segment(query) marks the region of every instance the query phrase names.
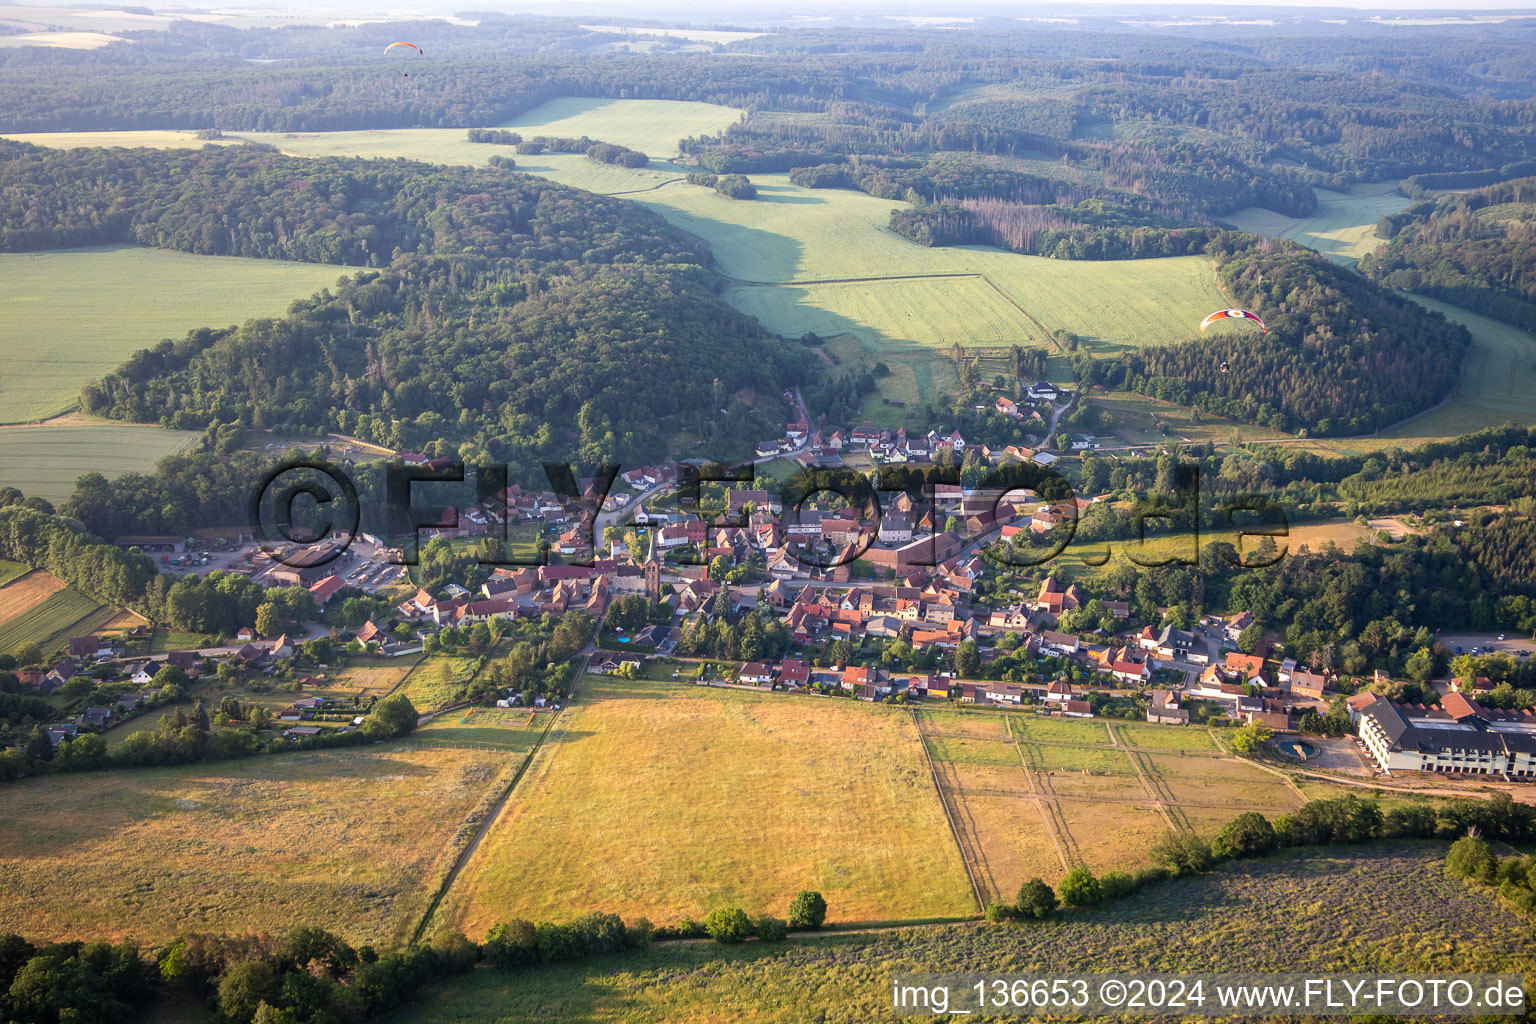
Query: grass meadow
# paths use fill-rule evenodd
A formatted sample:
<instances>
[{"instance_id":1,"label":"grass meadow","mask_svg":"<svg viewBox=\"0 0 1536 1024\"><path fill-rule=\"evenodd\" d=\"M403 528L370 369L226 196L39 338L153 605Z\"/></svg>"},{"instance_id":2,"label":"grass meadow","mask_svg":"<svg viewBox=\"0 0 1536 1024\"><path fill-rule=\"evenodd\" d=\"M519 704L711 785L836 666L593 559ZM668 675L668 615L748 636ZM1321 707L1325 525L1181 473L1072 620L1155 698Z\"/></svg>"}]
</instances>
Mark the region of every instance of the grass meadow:
<instances>
[{"instance_id":1,"label":"grass meadow","mask_svg":"<svg viewBox=\"0 0 1536 1024\"><path fill-rule=\"evenodd\" d=\"M1362 257L1384 242L1374 234L1375 224L1383 217L1404 210L1413 201L1397 192L1397 181L1356 184L1346 193L1317 189L1318 207L1315 213L1305 218L1291 218L1262 208L1250 208L1229 216L1227 220L1240 230L1276 237L1289 238L1320 252L1337 262L1352 266Z\"/></svg>"},{"instance_id":2,"label":"grass meadow","mask_svg":"<svg viewBox=\"0 0 1536 1024\"><path fill-rule=\"evenodd\" d=\"M589 679L577 704L562 712L509 801L450 893L442 916L477 938L508 916L559 920L597 909L664 922L702 916L719 905L738 905L751 914L784 914L792 896L803 887L823 891L839 921L867 921L967 915L975 910L958 852L950 836L909 714L855 702L614 679Z\"/></svg>"},{"instance_id":3,"label":"grass meadow","mask_svg":"<svg viewBox=\"0 0 1536 1024\"><path fill-rule=\"evenodd\" d=\"M923 248L888 230L889 213L904 204L849 190L800 188L781 174L751 175L759 193L754 201L737 201L680 181L689 168L670 162L680 137L721 130L741 116L735 108L694 103L561 98L541 105L506 124L524 134L581 135L636 147L654 157L651 166L635 170L597 164L580 155L514 155L509 147L469 143L461 129L413 129L319 133L247 133L243 136L300 155L403 157L443 163L481 164L497 153L514 156L519 169L586 190L631 198L708 242L721 271L736 282L725 297L775 331L786 334L851 335L899 372L881 389L884 398L935 403L954 385L954 370L921 351L951 346L1044 345L1058 327L1078 333L1096 355L1111 355L1131 347L1189 337L1205 311L1225 304L1208 261L1198 257L1138 261L1071 263L1018 255L980 247ZM881 405L879 418L896 423L899 413Z\"/></svg>"},{"instance_id":4,"label":"grass meadow","mask_svg":"<svg viewBox=\"0 0 1536 1024\"><path fill-rule=\"evenodd\" d=\"M152 943L184 931L242 932L248 929L282 932L300 923L327 927L355 942L395 943L406 939L455 856L468 820L507 771L505 757L492 753L404 742L383 746L267 757L186 767L85 773L24 780L0 788L0 929L40 939L132 937Z\"/></svg>"},{"instance_id":5,"label":"grass meadow","mask_svg":"<svg viewBox=\"0 0 1536 1024\"><path fill-rule=\"evenodd\" d=\"M29 567L21 563L0 559L0 589L30 571ZM4 617L0 617L1 622Z\"/></svg>"},{"instance_id":6,"label":"grass meadow","mask_svg":"<svg viewBox=\"0 0 1536 1024\"><path fill-rule=\"evenodd\" d=\"M72 415L48 423L23 426L0 426L0 485L17 487L25 493L58 503L72 495L79 475L97 471L110 478L129 472L149 472L164 456L182 452L201 436L198 432L173 430L153 425L127 424Z\"/></svg>"},{"instance_id":7,"label":"grass meadow","mask_svg":"<svg viewBox=\"0 0 1536 1024\"><path fill-rule=\"evenodd\" d=\"M135 351L202 326L222 326L256 317L281 314L293 300L335 283L346 268L261 259L201 256L134 246L111 246L35 253L0 254L0 316L8 326L0 350L0 422L19 423L43 420L76 406L81 385L113 369Z\"/></svg>"},{"instance_id":8,"label":"grass meadow","mask_svg":"<svg viewBox=\"0 0 1536 1024\"><path fill-rule=\"evenodd\" d=\"M453 981L387 1019L384 1024L526 1024L554 1019L592 1024L658 1024L675 1021L792 1024L812 1019L839 1024L885 1019L890 1015L891 976L900 972L938 972L975 964L1003 974L1071 969L1089 972L1176 972L1232 970L1234 950L1241 950L1243 969L1264 972L1349 971L1371 973L1420 973L1463 970L1525 971L1536 954L1536 938L1523 920L1483 892L1443 876L1437 866L1447 847L1438 843L1385 844L1297 851L1261 860L1226 864L1212 873L1165 882L1124 899L1029 928L960 925L870 933L798 937L786 943L723 947L710 943L671 943L579 964L505 973L486 969ZM834 901L830 919L842 920Z\"/></svg>"}]
</instances>

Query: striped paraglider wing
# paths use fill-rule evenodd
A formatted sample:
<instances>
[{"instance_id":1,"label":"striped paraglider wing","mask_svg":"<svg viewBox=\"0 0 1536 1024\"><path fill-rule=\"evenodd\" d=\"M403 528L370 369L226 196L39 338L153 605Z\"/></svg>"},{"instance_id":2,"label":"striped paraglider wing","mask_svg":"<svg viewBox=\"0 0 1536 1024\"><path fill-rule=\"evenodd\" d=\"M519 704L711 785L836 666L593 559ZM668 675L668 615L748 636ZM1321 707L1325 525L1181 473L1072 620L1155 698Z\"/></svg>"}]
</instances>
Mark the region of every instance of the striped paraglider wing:
<instances>
[{"instance_id":1,"label":"striped paraglider wing","mask_svg":"<svg viewBox=\"0 0 1536 1024\"><path fill-rule=\"evenodd\" d=\"M1267 333L1267 328L1262 319L1252 312L1240 309L1226 309L1215 311L1206 316L1199 326L1199 330L1203 332L1206 328L1217 321L1230 318L1248 320L1257 325L1262 333Z\"/></svg>"}]
</instances>

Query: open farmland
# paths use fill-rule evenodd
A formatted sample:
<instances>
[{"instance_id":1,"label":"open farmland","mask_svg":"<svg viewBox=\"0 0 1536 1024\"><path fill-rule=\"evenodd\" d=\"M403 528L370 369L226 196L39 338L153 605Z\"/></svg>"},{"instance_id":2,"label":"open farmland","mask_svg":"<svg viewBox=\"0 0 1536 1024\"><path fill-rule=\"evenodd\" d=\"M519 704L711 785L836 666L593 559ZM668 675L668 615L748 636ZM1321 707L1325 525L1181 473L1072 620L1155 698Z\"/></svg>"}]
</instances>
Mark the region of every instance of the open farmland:
<instances>
[{"instance_id":1,"label":"open farmland","mask_svg":"<svg viewBox=\"0 0 1536 1024\"><path fill-rule=\"evenodd\" d=\"M446 713L411 734L410 741L497 749L524 755L532 750L549 721L549 714L533 714L529 710L475 707Z\"/></svg>"},{"instance_id":2,"label":"open farmland","mask_svg":"<svg viewBox=\"0 0 1536 1024\"><path fill-rule=\"evenodd\" d=\"M639 150L658 161L678 155L678 141L689 136L717 133L740 118L741 110L713 104L665 100L634 100L561 97L542 104L497 126L512 129L529 138L538 136L590 138ZM310 133L240 132L239 136L301 155L397 157L447 164L479 164L498 154L512 156L520 169L531 169L548 159L548 155L518 155L511 146L467 142L466 129L399 129ZM592 164L584 156L576 155L572 159Z\"/></svg>"},{"instance_id":3,"label":"open farmland","mask_svg":"<svg viewBox=\"0 0 1536 1024\"><path fill-rule=\"evenodd\" d=\"M43 603L66 587L64 581L44 572L28 570L26 566L16 563L4 562L6 582L0 588L0 626L4 626Z\"/></svg>"},{"instance_id":4,"label":"open farmland","mask_svg":"<svg viewBox=\"0 0 1536 1024\"><path fill-rule=\"evenodd\" d=\"M1104 719L1082 720L1013 713L959 712L924 709L916 717L971 871L986 900L1010 898L1024 880L1035 875L1054 882L1073 864L1084 863L1096 872L1148 866L1148 848L1171 826L1210 835L1243 809L1260 808L1269 813L1297 808L1303 799L1285 780L1222 754L1206 729Z\"/></svg>"},{"instance_id":5,"label":"open farmland","mask_svg":"<svg viewBox=\"0 0 1536 1024\"><path fill-rule=\"evenodd\" d=\"M81 249L0 255L0 314L7 326L0 352L0 423L42 420L75 406L81 385L117 367L135 351L201 326L223 326L250 318L281 313L293 300L336 282L344 268L272 260L190 255L134 246L107 246Z\"/></svg>"},{"instance_id":6,"label":"open farmland","mask_svg":"<svg viewBox=\"0 0 1536 1024\"><path fill-rule=\"evenodd\" d=\"M1207 259L1193 257L1132 261L1070 262L1017 255L983 247L924 248L888 230L889 213L905 204L850 190L801 188L782 174L752 175L759 198L740 202L680 181L689 168L664 162L683 136L719 130L739 118L739 110L706 104L561 98L544 104L506 124L525 135L582 135L639 148L654 158L650 167L633 170L595 163L579 155L514 155L510 147L470 143L459 129L408 129L322 133L248 133L243 136L296 154L402 157L445 163L481 164L497 153L512 155L520 170L591 191L622 196L651 207L672 223L706 240L721 270L736 282L725 297L779 334L853 335L892 367L911 363L911 373L881 389L885 398L934 403L954 385L953 371L914 349L1019 344L1044 346L1055 329L1072 330L1097 356L1193 336L1193 326L1211 308L1226 304Z\"/></svg>"},{"instance_id":7,"label":"open farmland","mask_svg":"<svg viewBox=\"0 0 1536 1024\"><path fill-rule=\"evenodd\" d=\"M277 756L198 766L77 774L25 780L0 788L0 929L45 938L130 936L152 943L184 931L241 932L250 928L282 933L300 922L328 928L355 942L392 943L406 939L464 840L461 830L487 797L499 791L512 767L503 755L406 742L385 746Z\"/></svg>"},{"instance_id":8,"label":"open farmland","mask_svg":"<svg viewBox=\"0 0 1536 1024\"><path fill-rule=\"evenodd\" d=\"M35 644L45 653L65 643L70 636L89 635L116 614L116 610L104 606L73 588L64 588L0 624L0 652L12 651L27 644ZM24 584L30 576L11 586Z\"/></svg>"},{"instance_id":9,"label":"open farmland","mask_svg":"<svg viewBox=\"0 0 1536 1024\"><path fill-rule=\"evenodd\" d=\"M1383 241L1374 234L1375 224L1383 217L1406 208L1413 201L1397 192L1397 181L1355 184L1347 194L1317 188L1318 207L1315 213L1305 218L1292 218L1261 208L1249 208L1229 216L1225 219L1241 230L1264 235L1289 238L1318 251L1336 261L1351 266Z\"/></svg>"},{"instance_id":10,"label":"open farmland","mask_svg":"<svg viewBox=\"0 0 1536 1024\"><path fill-rule=\"evenodd\" d=\"M1333 970L1391 973L1452 972L1476 962L1480 971L1525 971L1536 954L1536 939L1521 918L1485 893L1442 875L1437 862L1446 852L1443 843L1382 843L1300 851L1261 860L1230 863L1209 874L1169 881L1044 927L994 928L964 925L903 931L821 936L727 948L711 943L668 943L619 957L517 972L482 971L437 989L428 999L386 1018L386 1024L528 1024L560 1018L602 1024L724 1020L790 1024L815 1019L837 1022L882 1020L890 1015L890 978L896 973L953 970L957 964L985 964L988 971L1019 973L1059 970L1064 963L1087 972L1175 972L1231 970L1233 950L1241 950L1244 969L1266 972ZM841 919L835 902L829 915Z\"/></svg>"},{"instance_id":11,"label":"open farmland","mask_svg":"<svg viewBox=\"0 0 1536 1024\"><path fill-rule=\"evenodd\" d=\"M237 139L209 140L197 139L195 131L159 130L130 130L124 131L21 133L0 135L1 138L54 148L67 149L91 147L156 148L199 148L210 145L238 145L243 143Z\"/></svg>"},{"instance_id":12,"label":"open farmland","mask_svg":"<svg viewBox=\"0 0 1536 1024\"><path fill-rule=\"evenodd\" d=\"M425 657L414 664L397 688L410 699L418 711L425 713L454 703L462 687L472 680L480 667L480 657L466 654L438 653Z\"/></svg>"},{"instance_id":13,"label":"open farmland","mask_svg":"<svg viewBox=\"0 0 1536 1024\"><path fill-rule=\"evenodd\" d=\"M475 937L506 918L562 919L597 909L669 923L725 905L783 915L792 896L803 887L822 891L842 922L967 915L976 912L963 867L944 820L911 718L906 712L848 701L797 699L752 692L589 677L579 702L562 712L509 801L447 898L444 917ZM537 865L559 864L532 884Z\"/></svg>"},{"instance_id":14,"label":"open farmland","mask_svg":"<svg viewBox=\"0 0 1536 1024\"><path fill-rule=\"evenodd\" d=\"M201 436L198 432L174 430L152 425L125 424L72 414L43 424L0 426L0 486L15 486L26 494L58 503L72 495L78 476L95 471L111 479L126 472L149 472L164 456L181 452Z\"/></svg>"}]
</instances>

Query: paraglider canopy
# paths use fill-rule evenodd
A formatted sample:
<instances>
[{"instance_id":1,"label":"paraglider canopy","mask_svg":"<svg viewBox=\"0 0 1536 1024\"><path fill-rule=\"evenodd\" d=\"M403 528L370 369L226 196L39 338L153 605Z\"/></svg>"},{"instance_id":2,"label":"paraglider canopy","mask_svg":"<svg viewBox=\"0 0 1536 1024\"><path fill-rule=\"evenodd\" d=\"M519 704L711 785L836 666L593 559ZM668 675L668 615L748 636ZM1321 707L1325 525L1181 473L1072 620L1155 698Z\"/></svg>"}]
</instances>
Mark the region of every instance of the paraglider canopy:
<instances>
[{"instance_id":1,"label":"paraglider canopy","mask_svg":"<svg viewBox=\"0 0 1536 1024\"><path fill-rule=\"evenodd\" d=\"M1215 311L1206 316L1199 326L1199 330L1203 332L1208 326L1220 320L1230 318L1248 320L1256 324L1262 332L1267 334L1267 328L1263 321L1254 313L1240 309L1227 309Z\"/></svg>"},{"instance_id":2,"label":"paraglider canopy","mask_svg":"<svg viewBox=\"0 0 1536 1024\"><path fill-rule=\"evenodd\" d=\"M419 46L413 43L404 41L398 41L390 44L386 47L384 52L388 53L397 47L407 47L415 50L419 53L423 52Z\"/></svg>"}]
</instances>

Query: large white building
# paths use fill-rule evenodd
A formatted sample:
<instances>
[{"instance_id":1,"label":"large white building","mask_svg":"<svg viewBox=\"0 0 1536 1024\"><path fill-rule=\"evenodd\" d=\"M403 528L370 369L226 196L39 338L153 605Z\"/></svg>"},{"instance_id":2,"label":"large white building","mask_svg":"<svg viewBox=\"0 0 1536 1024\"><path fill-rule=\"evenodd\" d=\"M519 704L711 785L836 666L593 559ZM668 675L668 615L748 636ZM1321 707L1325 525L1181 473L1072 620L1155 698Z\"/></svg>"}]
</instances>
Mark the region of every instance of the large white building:
<instances>
[{"instance_id":1,"label":"large white building","mask_svg":"<svg viewBox=\"0 0 1536 1024\"><path fill-rule=\"evenodd\" d=\"M1350 702L1359 737L1379 767L1387 771L1416 771L1503 776L1510 779L1536 780L1536 717L1487 709L1459 693L1450 693L1439 707L1399 706L1378 695L1363 695Z\"/></svg>"}]
</instances>

